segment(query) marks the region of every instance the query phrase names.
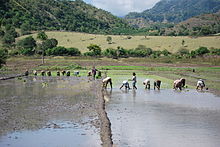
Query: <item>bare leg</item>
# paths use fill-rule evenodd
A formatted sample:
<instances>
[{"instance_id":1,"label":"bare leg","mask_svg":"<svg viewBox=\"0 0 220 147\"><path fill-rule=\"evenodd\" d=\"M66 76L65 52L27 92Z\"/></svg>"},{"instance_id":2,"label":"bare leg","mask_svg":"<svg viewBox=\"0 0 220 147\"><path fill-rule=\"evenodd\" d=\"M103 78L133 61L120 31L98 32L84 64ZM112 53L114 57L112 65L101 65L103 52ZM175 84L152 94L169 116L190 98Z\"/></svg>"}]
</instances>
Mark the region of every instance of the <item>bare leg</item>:
<instances>
[{"instance_id":1,"label":"bare leg","mask_svg":"<svg viewBox=\"0 0 220 147\"><path fill-rule=\"evenodd\" d=\"M123 83L122 86L121 85L120 90L124 85Z\"/></svg>"}]
</instances>

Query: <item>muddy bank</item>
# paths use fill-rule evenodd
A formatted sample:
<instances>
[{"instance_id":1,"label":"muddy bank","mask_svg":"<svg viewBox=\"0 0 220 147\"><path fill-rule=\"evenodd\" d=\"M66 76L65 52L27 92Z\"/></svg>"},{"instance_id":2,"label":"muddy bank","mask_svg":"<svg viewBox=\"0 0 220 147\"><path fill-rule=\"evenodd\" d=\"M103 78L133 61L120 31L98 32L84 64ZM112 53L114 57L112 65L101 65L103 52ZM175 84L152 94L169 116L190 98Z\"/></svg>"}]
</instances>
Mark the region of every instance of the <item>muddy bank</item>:
<instances>
[{"instance_id":1,"label":"muddy bank","mask_svg":"<svg viewBox=\"0 0 220 147\"><path fill-rule=\"evenodd\" d=\"M113 146L112 135L111 127L111 123L108 117L105 109L106 105L105 99L106 95L106 90L102 88L102 83L98 82L95 83L97 83L95 87L96 91L96 94L98 99L97 106L97 110L98 116L100 120L101 124L100 129L100 137L102 141L102 146L105 147L109 147Z\"/></svg>"}]
</instances>

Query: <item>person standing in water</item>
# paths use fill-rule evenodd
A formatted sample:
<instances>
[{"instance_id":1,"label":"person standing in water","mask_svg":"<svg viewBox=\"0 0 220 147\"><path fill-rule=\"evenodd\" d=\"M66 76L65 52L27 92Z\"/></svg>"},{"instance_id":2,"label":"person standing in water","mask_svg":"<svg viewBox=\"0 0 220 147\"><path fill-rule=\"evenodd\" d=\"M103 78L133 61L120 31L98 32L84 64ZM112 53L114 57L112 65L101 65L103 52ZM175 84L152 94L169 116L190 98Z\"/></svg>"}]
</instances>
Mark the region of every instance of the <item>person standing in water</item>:
<instances>
[{"instance_id":1,"label":"person standing in water","mask_svg":"<svg viewBox=\"0 0 220 147\"><path fill-rule=\"evenodd\" d=\"M92 70L92 74L94 81L96 77L97 68L96 70L95 66L93 66Z\"/></svg>"},{"instance_id":2,"label":"person standing in water","mask_svg":"<svg viewBox=\"0 0 220 147\"><path fill-rule=\"evenodd\" d=\"M132 82L133 88L133 89L137 89L136 85L137 81L136 74L137 73L133 72L133 76L131 80L134 82Z\"/></svg>"}]
</instances>

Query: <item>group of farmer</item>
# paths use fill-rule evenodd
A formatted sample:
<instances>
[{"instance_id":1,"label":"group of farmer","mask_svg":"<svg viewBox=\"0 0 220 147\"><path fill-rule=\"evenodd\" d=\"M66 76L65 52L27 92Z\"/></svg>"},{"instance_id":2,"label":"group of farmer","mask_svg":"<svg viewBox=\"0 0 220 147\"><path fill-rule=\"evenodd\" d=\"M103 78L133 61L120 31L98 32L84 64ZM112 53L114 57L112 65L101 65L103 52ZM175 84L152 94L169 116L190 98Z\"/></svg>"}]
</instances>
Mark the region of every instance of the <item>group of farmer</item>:
<instances>
[{"instance_id":1,"label":"group of farmer","mask_svg":"<svg viewBox=\"0 0 220 147\"><path fill-rule=\"evenodd\" d=\"M120 87L121 90L124 86L126 90L130 90L131 89L129 83L129 81L132 81L132 88L135 90L137 90L137 85L136 87L137 79L136 74L134 71L132 74L132 78L127 80L123 80L122 85ZM178 89L183 90L181 89L185 87L186 80L183 78L179 79L178 79L173 82L173 89ZM88 77L92 77L95 80L97 78L101 77L101 72L96 69L94 65L92 69L92 70L88 72ZM104 90L105 88L106 90L108 83L112 89L112 81L111 77L107 77L102 80ZM204 86L205 88L205 84L204 80L200 79L197 81L197 85L196 87L197 91L199 89L203 90ZM155 80L153 83L154 87L154 91L157 87L158 90L160 90L161 84L161 80ZM70 72L68 69L67 71L63 70L64 71L57 71L57 76L63 75L70 76ZM143 81L143 85L145 86L145 89L150 89L150 79L146 79ZM45 71L43 70L39 73L43 76L52 76L51 71ZM38 73L36 70L34 70L33 73L36 77ZM75 76L79 75L79 71L75 71L74 74ZM25 73L25 75L27 75L29 74L27 70ZM209 89L207 88L206 88L207 90Z\"/></svg>"},{"instance_id":2,"label":"group of farmer","mask_svg":"<svg viewBox=\"0 0 220 147\"><path fill-rule=\"evenodd\" d=\"M131 89L129 83L129 81L132 81L132 86L135 91L137 89L136 85L137 81L137 78L135 73L131 74L133 75L131 79L125 80L123 81L121 86L120 88L121 90L124 86L126 90L130 90ZM173 89L177 90L177 89L181 90L183 90L181 89L185 87L186 80L184 78L178 79L173 82ZM108 84L110 84L111 89L112 87L112 79L110 77L106 77L102 82L103 82L103 88L105 88L106 89ZM199 90L197 89L203 90L204 86L205 88L205 82L203 81L205 80L199 79L197 83L196 89ZM143 81L143 85L145 86L145 89L150 89L150 79L146 79ZM161 82L161 80L155 80L154 83L154 91L157 87L158 90L160 90ZM208 88L205 89L208 90Z\"/></svg>"},{"instance_id":3,"label":"group of farmer","mask_svg":"<svg viewBox=\"0 0 220 147\"><path fill-rule=\"evenodd\" d=\"M47 71L43 70L38 73L35 69L33 72L33 73L36 77L39 73L41 76L52 76L52 72L51 71ZM65 71L67 70L63 70L61 71L57 71L56 74L58 76L62 76L60 75L66 76L70 76L70 71L69 70ZM79 71L75 71L74 74L75 76L79 75ZM25 72L25 75L28 75L26 73L28 73L28 71Z\"/></svg>"}]
</instances>

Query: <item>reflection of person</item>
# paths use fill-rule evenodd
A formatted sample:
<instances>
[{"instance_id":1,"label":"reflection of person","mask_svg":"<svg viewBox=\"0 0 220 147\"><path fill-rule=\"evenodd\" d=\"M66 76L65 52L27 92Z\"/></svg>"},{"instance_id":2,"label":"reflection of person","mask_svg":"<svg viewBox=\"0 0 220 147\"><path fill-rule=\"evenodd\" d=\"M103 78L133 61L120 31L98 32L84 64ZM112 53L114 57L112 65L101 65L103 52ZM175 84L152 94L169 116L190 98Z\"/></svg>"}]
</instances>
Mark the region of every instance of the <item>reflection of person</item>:
<instances>
[{"instance_id":1,"label":"reflection of person","mask_svg":"<svg viewBox=\"0 0 220 147\"><path fill-rule=\"evenodd\" d=\"M102 92L103 92L103 96L105 101L107 102L111 99L112 93L112 89L109 91L108 92L105 88Z\"/></svg>"},{"instance_id":2,"label":"reflection of person","mask_svg":"<svg viewBox=\"0 0 220 147\"><path fill-rule=\"evenodd\" d=\"M133 72L132 82L133 81L132 83L133 89L137 89L136 85L137 81L136 74L137 73Z\"/></svg>"},{"instance_id":3,"label":"reflection of person","mask_svg":"<svg viewBox=\"0 0 220 147\"><path fill-rule=\"evenodd\" d=\"M145 89L150 89L150 81L151 80L147 79L143 82L143 85L145 85Z\"/></svg>"},{"instance_id":4,"label":"reflection of person","mask_svg":"<svg viewBox=\"0 0 220 147\"><path fill-rule=\"evenodd\" d=\"M92 74L94 81L95 79L95 78L97 70L95 67L96 66L93 66L92 70Z\"/></svg>"},{"instance_id":5,"label":"reflection of person","mask_svg":"<svg viewBox=\"0 0 220 147\"><path fill-rule=\"evenodd\" d=\"M199 87L202 91L205 86L204 80L200 79L199 79L197 83L197 86L196 88L198 91Z\"/></svg>"},{"instance_id":6,"label":"reflection of person","mask_svg":"<svg viewBox=\"0 0 220 147\"><path fill-rule=\"evenodd\" d=\"M129 84L127 80L126 80L122 82L122 87L121 85L120 89L125 86L125 89L130 89L130 88Z\"/></svg>"},{"instance_id":7,"label":"reflection of person","mask_svg":"<svg viewBox=\"0 0 220 147\"><path fill-rule=\"evenodd\" d=\"M156 80L155 82L154 80L154 89L155 91L155 87L159 90L160 90L161 82L160 80Z\"/></svg>"},{"instance_id":8,"label":"reflection of person","mask_svg":"<svg viewBox=\"0 0 220 147\"><path fill-rule=\"evenodd\" d=\"M103 81L103 88L106 89L108 84L110 84L111 90L112 88L112 79L109 77L105 77L107 78L103 79L102 83Z\"/></svg>"}]
</instances>

